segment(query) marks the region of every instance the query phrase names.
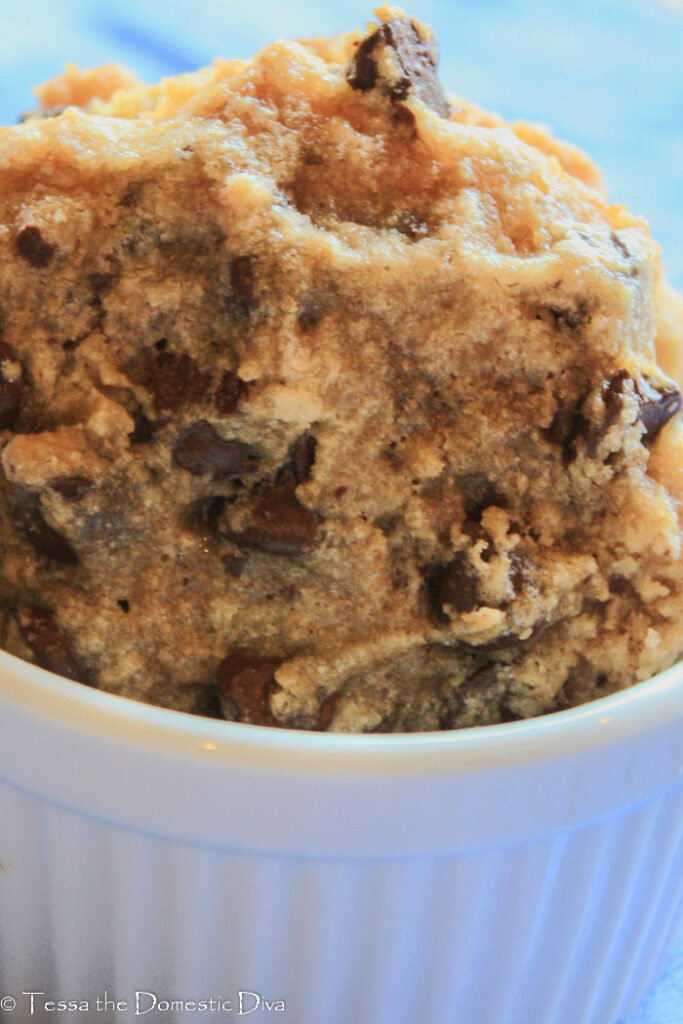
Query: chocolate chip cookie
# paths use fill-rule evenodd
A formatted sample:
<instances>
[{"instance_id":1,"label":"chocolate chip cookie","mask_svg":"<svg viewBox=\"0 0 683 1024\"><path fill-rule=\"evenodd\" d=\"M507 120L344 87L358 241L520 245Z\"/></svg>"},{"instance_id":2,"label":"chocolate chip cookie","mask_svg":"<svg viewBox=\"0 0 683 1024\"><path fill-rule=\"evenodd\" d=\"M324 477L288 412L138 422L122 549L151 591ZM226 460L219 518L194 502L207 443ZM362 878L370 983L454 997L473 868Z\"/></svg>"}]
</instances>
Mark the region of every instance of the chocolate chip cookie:
<instances>
[{"instance_id":1,"label":"chocolate chip cookie","mask_svg":"<svg viewBox=\"0 0 683 1024\"><path fill-rule=\"evenodd\" d=\"M673 663L683 649L683 567L681 521L683 438L680 391L654 358L662 275L646 224L605 199L598 172L586 157L532 125L512 125L441 89L434 34L421 23L386 5L365 33L269 45L250 61L227 61L147 88L110 69L82 74L75 69L38 90L42 107L0 136L0 591L4 648L77 682L178 710L268 726L374 732L452 729L540 715L629 687Z\"/></svg>"}]
</instances>

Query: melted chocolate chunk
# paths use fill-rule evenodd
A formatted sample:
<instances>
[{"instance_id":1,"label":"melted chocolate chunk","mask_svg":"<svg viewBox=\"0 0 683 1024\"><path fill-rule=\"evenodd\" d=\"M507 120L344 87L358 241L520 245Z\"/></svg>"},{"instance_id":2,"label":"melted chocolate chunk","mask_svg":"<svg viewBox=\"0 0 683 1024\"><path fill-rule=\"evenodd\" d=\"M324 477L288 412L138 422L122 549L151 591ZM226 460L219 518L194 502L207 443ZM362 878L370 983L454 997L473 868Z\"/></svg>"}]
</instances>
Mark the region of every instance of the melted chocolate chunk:
<instances>
[{"instance_id":1,"label":"melted chocolate chunk","mask_svg":"<svg viewBox=\"0 0 683 1024\"><path fill-rule=\"evenodd\" d=\"M4 342L0 342L0 430L10 427L13 423L19 410L21 402L23 385L23 369L13 348ZM12 372L18 364L19 369L18 373Z\"/></svg>"},{"instance_id":2,"label":"melted chocolate chunk","mask_svg":"<svg viewBox=\"0 0 683 1024\"><path fill-rule=\"evenodd\" d=\"M373 55L375 50L381 42L382 38L380 29L367 37L361 42L347 72L347 82L356 90L365 92L375 88L378 78L378 70L377 63Z\"/></svg>"},{"instance_id":3,"label":"melted chocolate chunk","mask_svg":"<svg viewBox=\"0 0 683 1024\"><path fill-rule=\"evenodd\" d=\"M355 90L368 91L379 86L392 102L402 102L411 92L442 117L449 118L450 106L436 74L438 59L438 48L434 39L423 39L409 18L396 18L385 23L362 41L350 65L347 75L348 82ZM396 69L395 74L384 80L379 71L378 57L382 49L388 49L392 52Z\"/></svg>"},{"instance_id":4,"label":"melted chocolate chunk","mask_svg":"<svg viewBox=\"0 0 683 1024\"><path fill-rule=\"evenodd\" d=\"M211 375L200 370L196 362L186 353L167 352L162 350L151 368L149 383L154 395L154 402L157 412L164 410L175 411L187 404L200 400L205 394L211 382Z\"/></svg>"},{"instance_id":5,"label":"melted chocolate chunk","mask_svg":"<svg viewBox=\"0 0 683 1024\"><path fill-rule=\"evenodd\" d=\"M460 614L472 611L479 604L478 593L478 577L469 563L464 552L457 552L453 559L444 565L435 566L428 572L427 581L429 595L434 609L443 621L445 617L444 607L448 605Z\"/></svg>"},{"instance_id":6,"label":"melted chocolate chunk","mask_svg":"<svg viewBox=\"0 0 683 1024\"><path fill-rule=\"evenodd\" d=\"M56 250L56 246L45 241L39 229L32 226L27 226L18 233L16 240L16 248L19 255L33 268L46 268L51 261Z\"/></svg>"},{"instance_id":7,"label":"melted chocolate chunk","mask_svg":"<svg viewBox=\"0 0 683 1024\"><path fill-rule=\"evenodd\" d=\"M305 432L291 445L288 455L288 460L296 485L302 484L310 479L311 471L315 461L317 442L316 438L309 432Z\"/></svg>"},{"instance_id":8,"label":"melted chocolate chunk","mask_svg":"<svg viewBox=\"0 0 683 1024\"><path fill-rule=\"evenodd\" d=\"M238 440L224 440L206 420L200 420L179 434L173 448L172 463L195 476L210 475L216 478L236 478L254 469L259 460L258 454L252 446Z\"/></svg>"},{"instance_id":9,"label":"melted chocolate chunk","mask_svg":"<svg viewBox=\"0 0 683 1024\"><path fill-rule=\"evenodd\" d=\"M234 306L241 316L248 317L257 305L254 293L253 257L249 256L239 256L232 260L230 267L230 279Z\"/></svg>"},{"instance_id":10,"label":"melted chocolate chunk","mask_svg":"<svg viewBox=\"0 0 683 1024\"><path fill-rule=\"evenodd\" d=\"M27 540L38 553L64 565L77 565L79 560L75 551L68 539L63 536L49 525L43 516L38 498L34 496L22 502L13 506L12 512L14 521L17 527Z\"/></svg>"},{"instance_id":11,"label":"melted chocolate chunk","mask_svg":"<svg viewBox=\"0 0 683 1024\"><path fill-rule=\"evenodd\" d=\"M674 384L662 384L658 387L653 386L646 380L638 384L638 395L640 406L639 417L645 429L642 439L643 444L651 445L656 439L662 429L668 422L681 409L681 393Z\"/></svg>"},{"instance_id":12,"label":"melted chocolate chunk","mask_svg":"<svg viewBox=\"0 0 683 1024\"><path fill-rule=\"evenodd\" d=\"M281 659L260 657L240 649L234 649L220 662L216 670L216 686L223 714L229 720L261 725L277 725L269 707L269 696L279 688L274 677L275 672L281 663Z\"/></svg>"},{"instance_id":13,"label":"melted chocolate chunk","mask_svg":"<svg viewBox=\"0 0 683 1024\"><path fill-rule=\"evenodd\" d=\"M92 686L93 678L89 668L76 652L70 638L59 628L50 612L37 608L22 608L17 610L17 621L25 641L32 651L36 664L45 669L80 683Z\"/></svg>"},{"instance_id":14,"label":"melted chocolate chunk","mask_svg":"<svg viewBox=\"0 0 683 1024\"><path fill-rule=\"evenodd\" d=\"M253 503L248 516L247 525L240 530L232 530L224 517L220 532L227 538L240 546L286 557L295 557L309 552L318 541L319 521L317 515L299 502L290 483L284 481L262 485L253 495Z\"/></svg>"},{"instance_id":15,"label":"melted chocolate chunk","mask_svg":"<svg viewBox=\"0 0 683 1024\"><path fill-rule=\"evenodd\" d=\"M94 482L91 478L75 475L73 476L65 476L54 478L49 482L49 486L67 500L71 501L79 499L93 486Z\"/></svg>"},{"instance_id":16,"label":"melted chocolate chunk","mask_svg":"<svg viewBox=\"0 0 683 1024\"><path fill-rule=\"evenodd\" d=\"M246 396L247 390L247 384L237 376L237 374L226 371L223 375L215 395L215 407L218 412L225 415L234 413L237 409L241 400Z\"/></svg>"}]
</instances>

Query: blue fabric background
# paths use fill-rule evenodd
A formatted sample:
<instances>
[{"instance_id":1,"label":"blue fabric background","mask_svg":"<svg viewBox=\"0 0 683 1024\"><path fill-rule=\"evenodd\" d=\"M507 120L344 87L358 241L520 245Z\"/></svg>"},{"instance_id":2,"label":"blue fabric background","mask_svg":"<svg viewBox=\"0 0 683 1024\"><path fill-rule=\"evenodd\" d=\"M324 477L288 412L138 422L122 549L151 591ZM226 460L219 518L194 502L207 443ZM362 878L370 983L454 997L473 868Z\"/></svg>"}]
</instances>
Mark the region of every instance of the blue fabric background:
<instances>
[{"instance_id":1,"label":"blue fabric background","mask_svg":"<svg viewBox=\"0 0 683 1024\"><path fill-rule=\"evenodd\" d=\"M602 166L612 197L648 219L672 281L683 290L683 3L654 0L574 0L570 3L538 0L412 0L411 11L434 26L441 46L441 76L446 87L510 117L539 121L551 126L555 133L584 147ZM273 38L325 34L361 25L371 17L371 1L337 0L331 5L310 0L240 0L120 0L115 4L86 0L29 0L23 5L0 0L0 123L14 123L19 112L33 106L30 87L61 71L66 60L85 66L117 60L148 81L207 63L215 56L246 56ZM683 1024L683 932L667 969L628 1024Z\"/></svg>"}]
</instances>

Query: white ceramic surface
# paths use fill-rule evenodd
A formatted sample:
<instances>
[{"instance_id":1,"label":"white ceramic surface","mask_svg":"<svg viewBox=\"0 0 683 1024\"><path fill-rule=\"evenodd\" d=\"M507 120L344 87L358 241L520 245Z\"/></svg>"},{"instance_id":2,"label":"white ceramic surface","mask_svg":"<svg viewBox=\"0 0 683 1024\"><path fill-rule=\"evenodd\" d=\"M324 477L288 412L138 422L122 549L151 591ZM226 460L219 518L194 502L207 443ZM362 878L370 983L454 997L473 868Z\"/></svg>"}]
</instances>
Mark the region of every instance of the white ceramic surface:
<instances>
[{"instance_id":1,"label":"white ceramic surface","mask_svg":"<svg viewBox=\"0 0 683 1024\"><path fill-rule=\"evenodd\" d=\"M9 1020L106 1022L267 1020L295 1024L609 1024L632 1011L666 953L683 904L683 668L678 668L620 695L546 718L448 734L350 737L289 732L199 719L151 708L79 686L0 653L0 1012ZM73 1010L48 1009L59 1000L81 1003Z\"/></svg>"}]
</instances>

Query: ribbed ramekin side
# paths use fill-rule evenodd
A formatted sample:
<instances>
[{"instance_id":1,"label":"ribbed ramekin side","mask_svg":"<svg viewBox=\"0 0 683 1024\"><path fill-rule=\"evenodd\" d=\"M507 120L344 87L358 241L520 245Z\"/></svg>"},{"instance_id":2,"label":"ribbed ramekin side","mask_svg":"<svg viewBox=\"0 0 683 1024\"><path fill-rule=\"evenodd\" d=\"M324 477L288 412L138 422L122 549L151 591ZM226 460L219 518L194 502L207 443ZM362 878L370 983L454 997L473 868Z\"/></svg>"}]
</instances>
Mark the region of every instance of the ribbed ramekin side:
<instances>
[{"instance_id":1,"label":"ribbed ramekin side","mask_svg":"<svg viewBox=\"0 0 683 1024\"><path fill-rule=\"evenodd\" d=\"M557 860L553 886L547 892L525 978L520 979L517 998L509 1013L510 1024L536 1020L570 1024L609 1024L624 1013L627 988L643 990L652 976L651 948L668 932L668 915L675 904L679 881L672 867L680 856L683 794L680 788L667 791L658 798L591 825L566 833L561 846L558 841L554 853Z\"/></svg>"},{"instance_id":2,"label":"ribbed ramekin side","mask_svg":"<svg viewBox=\"0 0 683 1024\"><path fill-rule=\"evenodd\" d=\"M54 953L46 920L46 908L49 902L49 879L48 864L51 856L46 843L46 805L9 786L0 785L0 983L2 994L13 993L19 982L28 986L54 985L55 977Z\"/></svg>"},{"instance_id":3,"label":"ribbed ramekin side","mask_svg":"<svg viewBox=\"0 0 683 1024\"><path fill-rule=\"evenodd\" d=\"M256 999L286 1002L283 1024L447 1024L460 1019L485 1024L612 1024L643 990L669 936L681 895L683 784L602 820L529 842L434 857L352 860L257 855L175 842L100 822L0 785L0 979L5 993L42 989L50 998L107 998L128 1004L128 1014L111 1008L94 1017L103 1024L122 1024L156 1000L178 1001L221 1000L232 1007L206 1019L236 1019L241 991L247 1009ZM195 1024L197 1010L163 1011L163 1021ZM55 1015L34 1013L36 1024Z\"/></svg>"}]
</instances>

